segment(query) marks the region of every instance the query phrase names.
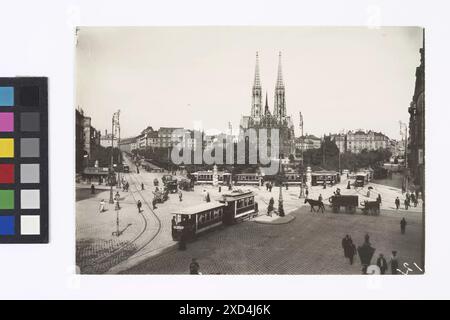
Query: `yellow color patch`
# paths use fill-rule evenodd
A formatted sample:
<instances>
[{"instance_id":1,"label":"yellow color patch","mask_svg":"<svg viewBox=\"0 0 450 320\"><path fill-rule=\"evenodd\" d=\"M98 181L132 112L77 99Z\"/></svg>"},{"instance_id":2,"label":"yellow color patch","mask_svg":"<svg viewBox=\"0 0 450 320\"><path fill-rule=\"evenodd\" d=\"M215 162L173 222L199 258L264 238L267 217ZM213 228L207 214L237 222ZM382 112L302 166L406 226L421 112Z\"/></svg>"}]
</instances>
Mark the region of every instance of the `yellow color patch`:
<instances>
[{"instance_id":1,"label":"yellow color patch","mask_svg":"<svg viewBox=\"0 0 450 320\"><path fill-rule=\"evenodd\" d=\"M13 158L14 156L14 139L12 138L0 138L0 158Z\"/></svg>"}]
</instances>

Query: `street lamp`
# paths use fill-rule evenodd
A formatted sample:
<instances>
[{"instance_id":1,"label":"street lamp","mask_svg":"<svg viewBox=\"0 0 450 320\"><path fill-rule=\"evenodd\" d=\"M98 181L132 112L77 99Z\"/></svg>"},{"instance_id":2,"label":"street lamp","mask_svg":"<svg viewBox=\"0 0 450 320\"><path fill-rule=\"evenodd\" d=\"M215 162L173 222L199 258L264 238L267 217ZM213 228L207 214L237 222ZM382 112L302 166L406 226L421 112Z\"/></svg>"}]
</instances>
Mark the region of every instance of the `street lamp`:
<instances>
[{"instance_id":1,"label":"street lamp","mask_svg":"<svg viewBox=\"0 0 450 320\"><path fill-rule=\"evenodd\" d=\"M282 171L281 160L281 156L280 154L279 161L279 174L278 172L279 178L279 194L278 213L280 217L283 217L285 215L284 212L283 204L282 187L282 174L281 169Z\"/></svg>"},{"instance_id":2,"label":"street lamp","mask_svg":"<svg viewBox=\"0 0 450 320\"><path fill-rule=\"evenodd\" d=\"M303 188L304 182L304 178L303 180L304 172L304 161L303 146L304 142L303 129L303 117L301 112L299 112L300 119L299 124L301 136L300 137L301 160L300 169L299 167L300 177L300 191L299 198L305 197L304 196L304 186Z\"/></svg>"},{"instance_id":3,"label":"street lamp","mask_svg":"<svg viewBox=\"0 0 450 320\"><path fill-rule=\"evenodd\" d=\"M109 203L112 204L114 203L113 192L113 177L115 176L114 171L114 166L113 162L114 162L113 158L114 140L114 129L116 125L119 126L119 118L120 110L116 111L118 112L113 113L112 120L111 141L111 148L110 169L110 196Z\"/></svg>"}]
</instances>

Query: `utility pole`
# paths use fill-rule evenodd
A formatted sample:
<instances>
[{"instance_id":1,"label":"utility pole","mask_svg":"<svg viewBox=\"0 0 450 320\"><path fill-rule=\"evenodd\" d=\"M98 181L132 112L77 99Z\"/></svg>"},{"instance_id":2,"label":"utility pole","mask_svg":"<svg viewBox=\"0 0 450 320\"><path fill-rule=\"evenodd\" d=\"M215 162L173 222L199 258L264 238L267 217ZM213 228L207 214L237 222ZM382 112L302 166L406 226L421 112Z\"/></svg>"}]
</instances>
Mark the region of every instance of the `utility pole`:
<instances>
[{"instance_id":1,"label":"utility pole","mask_svg":"<svg viewBox=\"0 0 450 320\"><path fill-rule=\"evenodd\" d=\"M301 133L300 140L301 157L300 174L300 191L299 198L305 197L304 196L304 156L303 151L304 143L303 122L303 117L301 112L299 112L299 119L300 135Z\"/></svg>"},{"instance_id":2,"label":"utility pole","mask_svg":"<svg viewBox=\"0 0 450 320\"><path fill-rule=\"evenodd\" d=\"M110 196L109 203L112 204L114 203L113 192L113 178L115 175L114 170L114 166L113 161L114 161L113 157L114 143L114 130L116 122L116 117L117 119L117 125L118 123L118 119L120 111L120 110L114 113L113 112L112 121L111 140L111 150L110 169Z\"/></svg>"}]
</instances>

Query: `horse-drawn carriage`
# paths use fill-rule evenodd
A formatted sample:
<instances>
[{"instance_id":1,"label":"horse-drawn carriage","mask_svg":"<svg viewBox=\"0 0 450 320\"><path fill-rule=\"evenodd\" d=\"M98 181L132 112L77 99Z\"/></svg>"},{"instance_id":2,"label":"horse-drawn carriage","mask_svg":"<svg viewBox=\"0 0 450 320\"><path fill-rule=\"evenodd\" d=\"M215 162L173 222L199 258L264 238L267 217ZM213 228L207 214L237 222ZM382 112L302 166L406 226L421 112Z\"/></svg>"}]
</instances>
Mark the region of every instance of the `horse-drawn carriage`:
<instances>
[{"instance_id":1,"label":"horse-drawn carriage","mask_svg":"<svg viewBox=\"0 0 450 320\"><path fill-rule=\"evenodd\" d=\"M194 187L194 181L190 179L183 178L178 181L178 187L180 190L187 191L193 191Z\"/></svg>"},{"instance_id":2,"label":"horse-drawn carriage","mask_svg":"<svg viewBox=\"0 0 450 320\"><path fill-rule=\"evenodd\" d=\"M363 214L378 215L380 214L380 203L377 199L377 201L370 201L366 200L361 202L362 210Z\"/></svg>"},{"instance_id":3,"label":"horse-drawn carriage","mask_svg":"<svg viewBox=\"0 0 450 320\"><path fill-rule=\"evenodd\" d=\"M165 191L163 192L158 190L158 191L153 192L154 196L154 199L156 203L162 203L168 200L169 197L168 192L169 191Z\"/></svg>"},{"instance_id":4,"label":"horse-drawn carriage","mask_svg":"<svg viewBox=\"0 0 450 320\"><path fill-rule=\"evenodd\" d=\"M355 213L358 206L358 196L356 195L334 195L329 198L329 201L331 205L333 213L339 213L341 210L341 208L344 208L346 213Z\"/></svg>"}]
</instances>

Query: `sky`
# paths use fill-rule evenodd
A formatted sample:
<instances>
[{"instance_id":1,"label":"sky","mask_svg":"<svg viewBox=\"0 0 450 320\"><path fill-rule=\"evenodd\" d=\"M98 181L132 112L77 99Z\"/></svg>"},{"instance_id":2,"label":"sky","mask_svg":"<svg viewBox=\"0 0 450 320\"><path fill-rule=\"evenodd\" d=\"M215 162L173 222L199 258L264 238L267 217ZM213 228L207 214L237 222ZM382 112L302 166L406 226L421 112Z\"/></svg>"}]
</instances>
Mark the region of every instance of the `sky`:
<instances>
[{"instance_id":1,"label":"sky","mask_svg":"<svg viewBox=\"0 0 450 320\"><path fill-rule=\"evenodd\" d=\"M422 29L417 27L385 27L376 29L364 27L81 27L78 33L76 52L76 107L82 108L97 130L110 132L112 113L120 109L121 138L138 135L147 125L157 129L162 126L192 128L201 126L205 130L227 131L229 121L235 130L239 127L241 115L250 115L256 51L259 53L260 71L263 94L268 93L269 107L273 111L273 98L278 66L278 53L282 54L283 77L285 85L287 114L293 118L296 134L299 134L299 111L304 115L304 133L319 135L357 129L381 131L393 139L400 139L399 121L408 122L408 109L414 90L416 68L420 63L419 50L422 46Z\"/></svg>"}]
</instances>

